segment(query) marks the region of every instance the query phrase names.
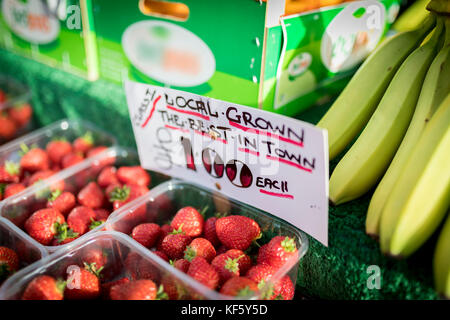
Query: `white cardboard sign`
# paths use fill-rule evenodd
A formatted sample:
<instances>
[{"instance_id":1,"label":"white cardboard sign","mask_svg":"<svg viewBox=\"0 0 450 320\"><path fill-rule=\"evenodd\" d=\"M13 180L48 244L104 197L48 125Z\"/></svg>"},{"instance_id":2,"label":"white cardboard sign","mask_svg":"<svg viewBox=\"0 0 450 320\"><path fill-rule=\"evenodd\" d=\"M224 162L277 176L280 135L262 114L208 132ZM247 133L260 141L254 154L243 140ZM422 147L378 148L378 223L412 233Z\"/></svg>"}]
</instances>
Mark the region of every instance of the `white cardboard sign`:
<instances>
[{"instance_id":1,"label":"white cardboard sign","mask_svg":"<svg viewBox=\"0 0 450 320\"><path fill-rule=\"evenodd\" d=\"M324 244L328 245L328 144L326 131L311 124L269 112L172 89L127 81L125 87L128 105L141 163L144 168L197 183L280 217L306 232Z\"/></svg>"}]
</instances>

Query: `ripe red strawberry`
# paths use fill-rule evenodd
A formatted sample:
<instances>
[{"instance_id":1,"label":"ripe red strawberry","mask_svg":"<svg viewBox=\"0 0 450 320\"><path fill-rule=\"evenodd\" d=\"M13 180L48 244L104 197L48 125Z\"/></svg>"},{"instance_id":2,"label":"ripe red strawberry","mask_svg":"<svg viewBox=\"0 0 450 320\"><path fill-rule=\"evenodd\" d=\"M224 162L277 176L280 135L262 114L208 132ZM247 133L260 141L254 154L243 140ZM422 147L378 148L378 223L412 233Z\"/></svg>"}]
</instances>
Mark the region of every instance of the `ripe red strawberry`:
<instances>
[{"instance_id":1,"label":"ripe red strawberry","mask_svg":"<svg viewBox=\"0 0 450 320\"><path fill-rule=\"evenodd\" d=\"M112 184L117 184L120 182L119 181L116 174L117 170L114 166L108 166L104 168L103 168L99 175L97 179L97 182L100 187L105 188Z\"/></svg>"},{"instance_id":2,"label":"ripe red strawberry","mask_svg":"<svg viewBox=\"0 0 450 320\"><path fill-rule=\"evenodd\" d=\"M93 267L94 269L98 270L105 267L108 262L108 255L106 251L104 251L100 245L92 245L83 249L80 261L81 264L86 264Z\"/></svg>"},{"instance_id":3,"label":"ripe red strawberry","mask_svg":"<svg viewBox=\"0 0 450 320\"><path fill-rule=\"evenodd\" d=\"M106 221L110 214L110 212L105 209L97 209L93 211L95 214L94 221L92 221L89 227L92 230L106 222Z\"/></svg>"},{"instance_id":4,"label":"ripe red strawberry","mask_svg":"<svg viewBox=\"0 0 450 320\"><path fill-rule=\"evenodd\" d=\"M191 242L191 237L181 233L174 234L168 234L164 239L161 245L163 252L171 259L179 259L183 257L185 248Z\"/></svg>"},{"instance_id":5,"label":"ripe red strawberry","mask_svg":"<svg viewBox=\"0 0 450 320\"><path fill-rule=\"evenodd\" d=\"M44 275L40 275L33 279L27 286L22 296L22 300L62 300L65 286L65 282L57 280L50 276Z\"/></svg>"},{"instance_id":6,"label":"ripe red strawberry","mask_svg":"<svg viewBox=\"0 0 450 320\"><path fill-rule=\"evenodd\" d=\"M0 247L0 283L13 273L16 272L19 267L19 258L16 252L13 250L6 247Z\"/></svg>"},{"instance_id":7,"label":"ripe red strawberry","mask_svg":"<svg viewBox=\"0 0 450 320\"><path fill-rule=\"evenodd\" d=\"M84 157L79 153L72 152L65 155L61 158L61 167L64 169L82 162L84 159Z\"/></svg>"},{"instance_id":8,"label":"ripe red strawberry","mask_svg":"<svg viewBox=\"0 0 450 320\"><path fill-rule=\"evenodd\" d=\"M162 243L164 239L167 235L173 231L173 228L169 225L167 224L165 224L161 226L160 231L160 235L155 245L155 247L158 249L156 250L162 251Z\"/></svg>"},{"instance_id":9,"label":"ripe red strawberry","mask_svg":"<svg viewBox=\"0 0 450 320\"><path fill-rule=\"evenodd\" d=\"M246 255L243 251L236 249L231 249L226 252L222 254L216 256L213 260L211 264L215 269L219 273L221 282L225 282L230 278L236 276L241 276L245 274L251 266L251 261L250 257Z\"/></svg>"},{"instance_id":10,"label":"ripe red strawberry","mask_svg":"<svg viewBox=\"0 0 450 320\"><path fill-rule=\"evenodd\" d=\"M47 153L43 149L39 148L33 148L29 149L24 143L21 146L22 151L24 154L20 161L20 165L23 171L34 172L41 171L49 169L50 163Z\"/></svg>"},{"instance_id":11,"label":"ripe red strawberry","mask_svg":"<svg viewBox=\"0 0 450 320\"><path fill-rule=\"evenodd\" d=\"M77 236L73 236L75 237L67 237L63 239L54 238L51 243L50 245L53 246L61 246L71 242L77 239Z\"/></svg>"},{"instance_id":12,"label":"ripe red strawberry","mask_svg":"<svg viewBox=\"0 0 450 320\"><path fill-rule=\"evenodd\" d=\"M217 236L215 224L218 218L216 217L210 217L205 221L203 229L203 237L211 242L212 245L217 248L220 244L220 242Z\"/></svg>"},{"instance_id":13,"label":"ripe red strawberry","mask_svg":"<svg viewBox=\"0 0 450 320\"><path fill-rule=\"evenodd\" d=\"M186 248L184 252L184 259L188 260L190 262L196 257L201 257L205 258L208 262L211 262L216 255L216 252L213 246L207 239L203 238L195 238Z\"/></svg>"},{"instance_id":14,"label":"ripe red strawberry","mask_svg":"<svg viewBox=\"0 0 450 320\"><path fill-rule=\"evenodd\" d=\"M0 138L9 140L9 139L13 138L16 133L18 128L17 127L16 123L5 113L0 112Z\"/></svg>"},{"instance_id":15,"label":"ripe red strawberry","mask_svg":"<svg viewBox=\"0 0 450 320\"><path fill-rule=\"evenodd\" d=\"M257 283L250 279L243 277L232 277L224 283L220 291L221 294L237 297L249 297L254 296L258 292L258 288Z\"/></svg>"},{"instance_id":16,"label":"ripe red strawberry","mask_svg":"<svg viewBox=\"0 0 450 320\"><path fill-rule=\"evenodd\" d=\"M135 280L139 279L139 263L142 259L141 255L140 255L136 252L130 252L127 256L124 262L124 266L126 271L130 278L130 279Z\"/></svg>"},{"instance_id":17,"label":"ripe red strawberry","mask_svg":"<svg viewBox=\"0 0 450 320\"><path fill-rule=\"evenodd\" d=\"M111 202L115 201L110 198L116 196L116 192L120 193L124 193L128 190L119 190L124 188L123 187L121 184L117 183L115 183L108 185L104 190L105 196L109 202Z\"/></svg>"},{"instance_id":18,"label":"ripe red strawberry","mask_svg":"<svg viewBox=\"0 0 450 320\"><path fill-rule=\"evenodd\" d=\"M229 248L235 249L246 250L252 243L252 242L260 237L260 228L258 224L252 219L244 216L234 215L220 218L216 221L216 232L219 239L222 243Z\"/></svg>"},{"instance_id":19,"label":"ripe red strawberry","mask_svg":"<svg viewBox=\"0 0 450 320\"><path fill-rule=\"evenodd\" d=\"M108 299L110 295L110 290L113 286L128 283L130 280L128 278L124 277L117 280L104 283L101 285L102 291L102 296L104 299Z\"/></svg>"},{"instance_id":20,"label":"ripe red strawberry","mask_svg":"<svg viewBox=\"0 0 450 320\"><path fill-rule=\"evenodd\" d=\"M169 258L168 257L164 252L158 250L154 250L151 252L158 256L162 259L167 262L169 262Z\"/></svg>"},{"instance_id":21,"label":"ripe red strawberry","mask_svg":"<svg viewBox=\"0 0 450 320\"><path fill-rule=\"evenodd\" d=\"M195 257L190 264L187 274L193 278L206 286L211 289L217 288L219 281L219 275L215 269L202 257Z\"/></svg>"},{"instance_id":22,"label":"ripe red strawberry","mask_svg":"<svg viewBox=\"0 0 450 320\"><path fill-rule=\"evenodd\" d=\"M109 194L109 199L113 202L113 206L114 210L116 210L124 205L129 202L147 193L149 190L146 186L130 185L125 185L121 188L114 188ZM140 211L146 211L146 207L144 205Z\"/></svg>"},{"instance_id":23,"label":"ripe red strawberry","mask_svg":"<svg viewBox=\"0 0 450 320\"><path fill-rule=\"evenodd\" d=\"M91 149L87 152L87 156L85 157L93 157L100 154L108 149L106 146L98 146ZM106 164L106 162L101 164L102 167L107 165L111 164L109 160Z\"/></svg>"},{"instance_id":24,"label":"ripe red strawberry","mask_svg":"<svg viewBox=\"0 0 450 320\"><path fill-rule=\"evenodd\" d=\"M144 246L148 248L149 248L153 247L156 242L158 238L160 233L160 226L154 223L145 223L137 226L133 228L131 236L135 240Z\"/></svg>"},{"instance_id":25,"label":"ripe red strawberry","mask_svg":"<svg viewBox=\"0 0 450 320\"><path fill-rule=\"evenodd\" d=\"M186 288L184 284L180 281L173 277L169 276L165 276L161 281L161 285L162 289L167 296L168 300L179 300L187 298L188 293Z\"/></svg>"},{"instance_id":26,"label":"ripe red strawberry","mask_svg":"<svg viewBox=\"0 0 450 320\"><path fill-rule=\"evenodd\" d=\"M134 184L142 186L149 186L150 182L150 176L142 167L138 166L132 166L128 167L125 166L121 167L117 170L117 177L120 182L124 184Z\"/></svg>"},{"instance_id":27,"label":"ripe red strawberry","mask_svg":"<svg viewBox=\"0 0 450 320\"><path fill-rule=\"evenodd\" d=\"M171 260L172 263L171 264L176 268L185 273L187 273L188 269L189 269L190 263L188 260L184 259L177 259L174 261Z\"/></svg>"},{"instance_id":28,"label":"ripe red strawberry","mask_svg":"<svg viewBox=\"0 0 450 320\"><path fill-rule=\"evenodd\" d=\"M33 112L32 108L31 107L28 103L24 103L26 104L19 105L8 109L8 114L10 118L14 121L19 128L23 127L27 125L31 119Z\"/></svg>"},{"instance_id":29,"label":"ripe red strawberry","mask_svg":"<svg viewBox=\"0 0 450 320\"><path fill-rule=\"evenodd\" d=\"M72 146L68 141L64 140L54 140L50 142L49 142L46 147L47 154L52 164L57 164L57 165L61 164L62 158L68 154L72 153Z\"/></svg>"},{"instance_id":30,"label":"ripe red strawberry","mask_svg":"<svg viewBox=\"0 0 450 320\"><path fill-rule=\"evenodd\" d=\"M89 229L90 226L93 221L95 221L95 212L90 208L83 206L78 206L71 210L71 211L67 217L67 221L68 227L80 236L91 230Z\"/></svg>"},{"instance_id":31,"label":"ripe red strawberry","mask_svg":"<svg viewBox=\"0 0 450 320\"><path fill-rule=\"evenodd\" d=\"M96 182L90 182L90 183L86 185L83 189L81 189L77 196L77 198L78 202L82 205L93 209L97 209L102 207L105 201L105 197L102 190L98 185Z\"/></svg>"},{"instance_id":32,"label":"ripe red strawberry","mask_svg":"<svg viewBox=\"0 0 450 320\"><path fill-rule=\"evenodd\" d=\"M280 268L290 261L295 260L298 256L298 250L294 239L286 236L277 236L272 238L270 242L260 248L257 260L258 264L266 263L276 268Z\"/></svg>"},{"instance_id":33,"label":"ripe red strawberry","mask_svg":"<svg viewBox=\"0 0 450 320\"><path fill-rule=\"evenodd\" d=\"M29 178L27 182L27 186L31 186L52 176L56 173L55 172L51 170L44 170L42 171L38 171L32 174ZM64 190L65 188L65 184L64 180L59 180L55 182L54 182L50 185L50 189L51 191L60 190Z\"/></svg>"},{"instance_id":34,"label":"ripe red strawberry","mask_svg":"<svg viewBox=\"0 0 450 320\"><path fill-rule=\"evenodd\" d=\"M264 290L262 298L267 299L274 299L279 296L281 288L280 281L273 283L268 283L275 273L276 273L277 269L267 264L257 264L249 269L246 275L246 277L258 283L258 287L260 290Z\"/></svg>"},{"instance_id":35,"label":"ripe red strawberry","mask_svg":"<svg viewBox=\"0 0 450 320\"><path fill-rule=\"evenodd\" d=\"M92 270L87 266L84 268L76 269L72 269L68 276L67 281L67 285L64 292L64 297L69 300L94 299L100 296L101 291L100 282L97 274L93 273L97 270L90 271Z\"/></svg>"},{"instance_id":36,"label":"ripe red strawberry","mask_svg":"<svg viewBox=\"0 0 450 320\"><path fill-rule=\"evenodd\" d=\"M53 239L58 233L58 227L64 223L65 219L63 215L58 211L52 208L48 208L46 209L42 209L35 212L26 220L24 227L27 233L33 238L40 243L46 245L50 244Z\"/></svg>"},{"instance_id":37,"label":"ripe red strawberry","mask_svg":"<svg viewBox=\"0 0 450 320\"><path fill-rule=\"evenodd\" d=\"M6 161L4 165L0 167L0 183L17 183L20 181L21 171L19 163L17 163L10 161Z\"/></svg>"},{"instance_id":38,"label":"ripe red strawberry","mask_svg":"<svg viewBox=\"0 0 450 320\"><path fill-rule=\"evenodd\" d=\"M197 237L201 235L203 230L204 221L203 217L195 208L191 207L184 207L179 210L174 217L171 223L171 225L175 230L179 230L183 231L187 235L193 237Z\"/></svg>"},{"instance_id":39,"label":"ripe red strawberry","mask_svg":"<svg viewBox=\"0 0 450 320\"><path fill-rule=\"evenodd\" d=\"M113 300L153 300L157 299L157 295L158 291L155 283L151 280L138 280L134 281L130 281L126 283L119 284L111 287L110 292L110 298Z\"/></svg>"},{"instance_id":40,"label":"ripe red strawberry","mask_svg":"<svg viewBox=\"0 0 450 320\"><path fill-rule=\"evenodd\" d=\"M87 152L92 148L94 144L94 140L91 132L86 132L84 135L79 137L74 140L73 144L73 148L75 152L80 153L86 155Z\"/></svg>"},{"instance_id":41,"label":"ripe red strawberry","mask_svg":"<svg viewBox=\"0 0 450 320\"><path fill-rule=\"evenodd\" d=\"M278 292L278 296L274 297L275 299L288 300L292 300L294 296L295 292L295 287L291 280L289 276L285 275L277 284L278 288L274 291Z\"/></svg>"},{"instance_id":42,"label":"ripe red strawberry","mask_svg":"<svg viewBox=\"0 0 450 320\"><path fill-rule=\"evenodd\" d=\"M21 183L11 183L6 186L3 192L3 198L5 199L14 195L26 189L25 185L24 185Z\"/></svg>"},{"instance_id":43,"label":"ripe red strawberry","mask_svg":"<svg viewBox=\"0 0 450 320\"><path fill-rule=\"evenodd\" d=\"M159 282L160 278L160 272L157 266L152 263L144 258L141 258L138 263L138 279L147 279L151 280L155 282Z\"/></svg>"},{"instance_id":44,"label":"ripe red strawberry","mask_svg":"<svg viewBox=\"0 0 450 320\"><path fill-rule=\"evenodd\" d=\"M58 190L53 191L48 199L47 203L47 207L49 208L53 208L57 210L62 213L65 217L67 217L68 213L73 209L76 203L76 199L74 195L70 192L61 192L58 188Z\"/></svg>"}]
</instances>

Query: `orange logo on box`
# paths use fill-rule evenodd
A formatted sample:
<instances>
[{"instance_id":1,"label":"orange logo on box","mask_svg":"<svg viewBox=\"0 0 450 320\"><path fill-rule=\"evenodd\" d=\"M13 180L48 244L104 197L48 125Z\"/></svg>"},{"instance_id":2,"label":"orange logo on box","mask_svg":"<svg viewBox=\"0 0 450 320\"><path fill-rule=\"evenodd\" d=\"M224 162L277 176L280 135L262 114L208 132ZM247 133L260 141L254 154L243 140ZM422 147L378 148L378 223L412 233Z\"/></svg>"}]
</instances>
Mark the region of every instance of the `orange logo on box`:
<instances>
[{"instance_id":1,"label":"orange logo on box","mask_svg":"<svg viewBox=\"0 0 450 320\"><path fill-rule=\"evenodd\" d=\"M185 51L181 51L173 49L166 48L163 55L163 62L164 68L168 71L177 71L192 75L198 75L200 70L200 65L197 56Z\"/></svg>"}]
</instances>

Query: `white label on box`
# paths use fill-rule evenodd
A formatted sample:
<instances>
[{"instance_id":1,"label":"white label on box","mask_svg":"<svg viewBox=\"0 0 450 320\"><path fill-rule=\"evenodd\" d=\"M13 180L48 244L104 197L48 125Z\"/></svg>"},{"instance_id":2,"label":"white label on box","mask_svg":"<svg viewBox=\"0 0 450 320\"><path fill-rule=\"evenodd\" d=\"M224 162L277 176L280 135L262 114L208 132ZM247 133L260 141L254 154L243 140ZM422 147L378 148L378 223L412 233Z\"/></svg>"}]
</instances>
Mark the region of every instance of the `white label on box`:
<instances>
[{"instance_id":1,"label":"white label on box","mask_svg":"<svg viewBox=\"0 0 450 320\"><path fill-rule=\"evenodd\" d=\"M130 115L142 166L147 169L161 172L171 176L191 181L268 212L285 220L327 245L328 241L328 145L326 131L308 123L265 111L201 96L177 90L127 81L125 86Z\"/></svg>"}]
</instances>

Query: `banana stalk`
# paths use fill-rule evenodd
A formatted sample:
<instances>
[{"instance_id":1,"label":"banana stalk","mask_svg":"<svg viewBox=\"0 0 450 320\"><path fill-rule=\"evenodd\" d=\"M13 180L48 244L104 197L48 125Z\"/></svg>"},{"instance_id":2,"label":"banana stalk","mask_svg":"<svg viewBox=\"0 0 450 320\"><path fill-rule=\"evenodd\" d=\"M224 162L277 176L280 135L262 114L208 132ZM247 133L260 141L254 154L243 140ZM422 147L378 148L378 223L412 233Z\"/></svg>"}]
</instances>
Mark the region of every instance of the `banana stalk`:
<instances>
[{"instance_id":1,"label":"banana stalk","mask_svg":"<svg viewBox=\"0 0 450 320\"><path fill-rule=\"evenodd\" d=\"M355 199L367 192L377 183L384 173L396 152L405 134L415 109L421 88L427 71L438 50L442 24L439 24L431 39L412 53L403 63L389 85L375 112L354 144L337 165L330 178L330 199L333 204L340 204Z\"/></svg>"},{"instance_id":2,"label":"banana stalk","mask_svg":"<svg viewBox=\"0 0 450 320\"><path fill-rule=\"evenodd\" d=\"M411 154L410 158L405 165L387 201L382 213L380 228L380 243L382 252L395 257L407 257L420 247L438 227L450 205L450 162L448 157L450 148L450 95L449 93L429 122Z\"/></svg>"},{"instance_id":3,"label":"banana stalk","mask_svg":"<svg viewBox=\"0 0 450 320\"><path fill-rule=\"evenodd\" d=\"M389 167L375 191L370 202L367 214L366 223L366 233L375 238L379 236L379 224L382 210L391 191L401 172L411 155L411 153L427 123L450 90L450 22L447 18L446 25L446 39L443 47L433 61L426 75L412 120L397 152Z\"/></svg>"},{"instance_id":4,"label":"banana stalk","mask_svg":"<svg viewBox=\"0 0 450 320\"><path fill-rule=\"evenodd\" d=\"M434 15L430 14L421 26L415 30L398 34L386 40L368 57L355 74L337 99L320 121L317 126L328 130L329 144L329 155L330 159L335 158L361 131L373 113L394 75L402 63L406 58L422 41L431 28L435 25L435 19Z\"/></svg>"}]
</instances>

